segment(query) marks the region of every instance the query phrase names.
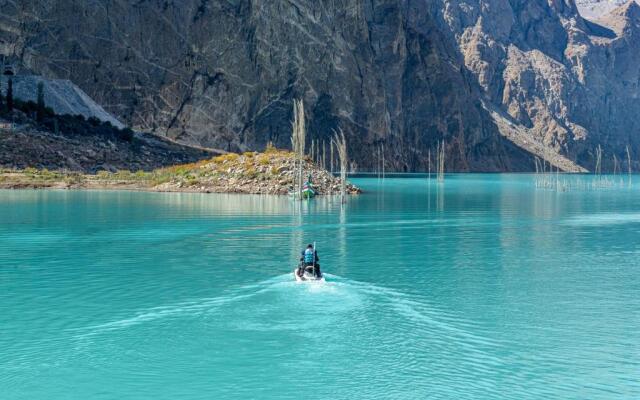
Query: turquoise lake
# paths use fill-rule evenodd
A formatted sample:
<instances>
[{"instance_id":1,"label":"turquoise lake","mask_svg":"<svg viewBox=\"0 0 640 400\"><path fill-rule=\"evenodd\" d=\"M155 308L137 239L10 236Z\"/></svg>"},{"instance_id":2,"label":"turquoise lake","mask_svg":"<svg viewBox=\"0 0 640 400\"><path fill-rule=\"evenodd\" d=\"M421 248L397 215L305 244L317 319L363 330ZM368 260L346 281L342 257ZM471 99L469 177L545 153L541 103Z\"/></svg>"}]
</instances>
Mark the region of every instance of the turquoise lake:
<instances>
[{"instance_id":1,"label":"turquoise lake","mask_svg":"<svg viewBox=\"0 0 640 400\"><path fill-rule=\"evenodd\" d=\"M640 176L633 187L559 192L535 189L532 175L459 175L448 175L443 185L423 178L353 178L367 193L351 198L343 208L336 198L322 198L300 204L285 197L208 194L175 194L95 191L0 191L0 399L36 399L624 399L640 399ZM315 240L327 282L323 284L296 284L291 273L302 246Z\"/></svg>"}]
</instances>

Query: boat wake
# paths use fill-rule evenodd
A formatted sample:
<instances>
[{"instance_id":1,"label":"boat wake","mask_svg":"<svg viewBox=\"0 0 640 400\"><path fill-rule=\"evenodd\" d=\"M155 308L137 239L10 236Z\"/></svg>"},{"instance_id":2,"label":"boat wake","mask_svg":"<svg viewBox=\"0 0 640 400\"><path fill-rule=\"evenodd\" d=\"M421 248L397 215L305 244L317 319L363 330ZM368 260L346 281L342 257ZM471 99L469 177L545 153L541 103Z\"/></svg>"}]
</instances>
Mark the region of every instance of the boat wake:
<instances>
[{"instance_id":1,"label":"boat wake","mask_svg":"<svg viewBox=\"0 0 640 400\"><path fill-rule=\"evenodd\" d=\"M343 356L366 364L363 358L376 360L376 370L370 372L383 378L385 371L394 371L415 385L408 377L449 365L459 365L460 379L466 379L465 371L479 371L481 379L492 380L489 372L509 362L497 356L503 344L479 322L466 319L434 304L429 297L324 273L326 281L296 282L290 272L262 281L227 290L218 296L189 300L168 305L143 309L131 316L73 330L72 336L76 341L77 351L92 355L94 346L115 346L110 352L119 353L120 335L148 339L156 346L186 346L208 336L213 343L222 343L226 346L237 346L240 353L247 341L280 346L286 341L294 357L301 357L296 362L325 363ZM415 359L416 349L434 349L437 359L429 358L430 352L421 352L423 360ZM382 378L377 384L384 385L386 381Z\"/></svg>"},{"instance_id":2,"label":"boat wake","mask_svg":"<svg viewBox=\"0 0 640 400\"><path fill-rule=\"evenodd\" d=\"M190 300L171 305L154 307L140 311L134 316L102 324L73 329L80 332L76 337L85 337L127 328L161 319L179 317L196 316L205 314L213 311L225 305L246 300L259 295L282 283L288 275L281 275L261 282L243 286L229 291L220 296Z\"/></svg>"},{"instance_id":3,"label":"boat wake","mask_svg":"<svg viewBox=\"0 0 640 400\"><path fill-rule=\"evenodd\" d=\"M135 315L100 324L72 329L75 338L80 339L105 334L167 319L190 318L199 318L205 321L215 319L216 324L226 324L230 329L259 331L292 330L302 334L307 331L317 332L320 327L333 325L341 319L350 323L371 324L371 313L377 314L379 319L399 319L401 323L409 325L414 332L436 331L449 337L460 337L468 344L493 345L487 338L469 333L476 328L471 324L432 305L425 299L396 290L325 273L326 281L298 282L288 273L259 282L230 289L219 296L189 300L183 302L140 310Z\"/></svg>"}]
</instances>

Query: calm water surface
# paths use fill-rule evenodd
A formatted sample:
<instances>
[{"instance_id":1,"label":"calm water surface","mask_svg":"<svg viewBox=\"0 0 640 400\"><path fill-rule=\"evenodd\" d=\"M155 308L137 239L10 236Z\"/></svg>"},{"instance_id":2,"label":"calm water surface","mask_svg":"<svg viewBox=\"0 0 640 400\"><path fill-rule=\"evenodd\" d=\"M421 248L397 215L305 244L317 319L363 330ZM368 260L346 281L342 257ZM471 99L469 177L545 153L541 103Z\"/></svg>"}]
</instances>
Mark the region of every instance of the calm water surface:
<instances>
[{"instance_id":1,"label":"calm water surface","mask_svg":"<svg viewBox=\"0 0 640 400\"><path fill-rule=\"evenodd\" d=\"M554 192L534 189L531 175L454 175L442 186L424 179L355 179L368 193L350 200L343 209L335 199L319 199L300 205L285 197L114 192L38 191L0 191L0 397L4 399L213 399L225 398L336 399L640 399L640 177L636 187L602 191ZM294 284L291 271L302 245L316 240L327 284Z\"/></svg>"}]
</instances>

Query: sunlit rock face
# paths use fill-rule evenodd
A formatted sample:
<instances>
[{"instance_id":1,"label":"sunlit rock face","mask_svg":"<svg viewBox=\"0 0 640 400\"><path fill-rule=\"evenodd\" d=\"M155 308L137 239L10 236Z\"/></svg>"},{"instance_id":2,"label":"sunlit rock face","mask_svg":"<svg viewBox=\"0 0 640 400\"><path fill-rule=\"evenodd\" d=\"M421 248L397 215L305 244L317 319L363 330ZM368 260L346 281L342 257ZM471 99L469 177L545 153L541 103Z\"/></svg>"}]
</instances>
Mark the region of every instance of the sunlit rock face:
<instances>
[{"instance_id":1,"label":"sunlit rock face","mask_svg":"<svg viewBox=\"0 0 640 400\"><path fill-rule=\"evenodd\" d=\"M637 4L628 2L594 22L583 19L574 0L383 0L343 2L327 1L179 0L129 2L122 0L24 0L2 5L0 16L0 52L17 57L28 71L73 81L110 112L127 124L189 143L230 150L263 149L270 140L280 147L288 147L294 97L305 101L309 139L325 144L329 159L328 139L335 129L345 130L355 168L374 169L383 153L387 170L424 170L435 163L436 143L445 140L447 169L483 171L532 169L534 156L543 156L566 169L592 168L594 149L599 144L610 157L623 158L628 144L633 158L640 147L637 134L639 62Z\"/></svg>"},{"instance_id":2,"label":"sunlit rock face","mask_svg":"<svg viewBox=\"0 0 640 400\"><path fill-rule=\"evenodd\" d=\"M610 12L616 8L628 2L630 0L576 0L576 3L582 16L586 18L593 19L600 17ZM636 1L638 0L631 0Z\"/></svg>"},{"instance_id":3,"label":"sunlit rock face","mask_svg":"<svg viewBox=\"0 0 640 400\"><path fill-rule=\"evenodd\" d=\"M56 114L67 115L81 115L86 118L96 118L102 121L107 122L118 128L124 128L123 124L107 112L98 104L79 88L71 82L67 80L57 80L47 79L37 75L28 75L20 74L14 76L4 75L0 76L0 87L8 88L8 80L12 79L13 96L18 100L37 102L38 84L42 83L43 87L43 98L47 107L51 108ZM2 91L4 96L6 91Z\"/></svg>"}]
</instances>

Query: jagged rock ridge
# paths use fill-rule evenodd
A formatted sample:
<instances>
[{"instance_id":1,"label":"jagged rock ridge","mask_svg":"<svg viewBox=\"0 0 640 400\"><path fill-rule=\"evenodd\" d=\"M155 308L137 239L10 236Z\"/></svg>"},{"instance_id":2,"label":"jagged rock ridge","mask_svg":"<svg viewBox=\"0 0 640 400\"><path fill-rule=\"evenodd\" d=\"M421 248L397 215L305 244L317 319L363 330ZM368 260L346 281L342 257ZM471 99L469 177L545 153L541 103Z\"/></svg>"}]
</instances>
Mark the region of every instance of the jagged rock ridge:
<instances>
[{"instance_id":1,"label":"jagged rock ridge","mask_svg":"<svg viewBox=\"0 0 640 400\"><path fill-rule=\"evenodd\" d=\"M200 0L127 2L123 0L64 1L62 0L4 2L0 19L0 52L17 56L28 69L52 77L71 79L125 123L190 143L233 150L262 149L270 141L281 147L289 146L292 99L299 97L306 101L310 139L326 142L334 129L345 129L354 161L362 170L377 166L376 156L383 147L388 170L424 170L439 141L445 141L449 170L532 170L534 154L568 170L592 167L595 147L600 144L608 155L622 159L628 144L635 159L639 148L637 132L638 57L634 3L624 4L622 30L582 19L573 0L428 0L420 3L397 0L342 2L323 0L314 2L233 0L222 2Z\"/></svg>"}]
</instances>

